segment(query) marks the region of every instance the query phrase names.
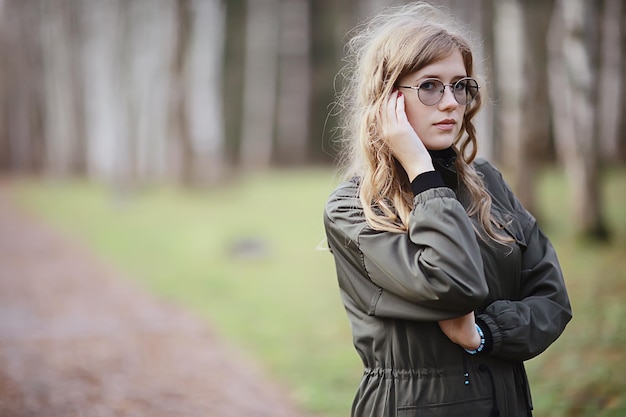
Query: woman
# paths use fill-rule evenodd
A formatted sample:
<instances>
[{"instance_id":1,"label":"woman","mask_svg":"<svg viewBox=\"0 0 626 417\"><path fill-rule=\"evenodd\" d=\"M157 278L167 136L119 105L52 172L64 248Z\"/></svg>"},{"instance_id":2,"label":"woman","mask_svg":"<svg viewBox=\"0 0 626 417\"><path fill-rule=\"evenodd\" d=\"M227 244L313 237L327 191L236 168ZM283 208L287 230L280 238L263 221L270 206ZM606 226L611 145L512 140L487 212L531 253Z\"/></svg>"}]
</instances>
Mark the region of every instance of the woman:
<instances>
[{"instance_id":1,"label":"woman","mask_svg":"<svg viewBox=\"0 0 626 417\"><path fill-rule=\"evenodd\" d=\"M347 178L331 195L326 206L324 220L329 246L334 256L341 296L350 320L355 346L366 367L352 409L352 416L531 416L532 404L523 362L543 352L562 332L571 318L571 309L559 263L553 247L492 165L483 160L475 160L477 141L472 120L481 105L481 90L475 78L472 52L466 38L442 12L424 3L386 10L361 27L349 44L348 84L340 98L345 124L344 135L351 142L345 157Z\"/></svg>"}]
</instances>

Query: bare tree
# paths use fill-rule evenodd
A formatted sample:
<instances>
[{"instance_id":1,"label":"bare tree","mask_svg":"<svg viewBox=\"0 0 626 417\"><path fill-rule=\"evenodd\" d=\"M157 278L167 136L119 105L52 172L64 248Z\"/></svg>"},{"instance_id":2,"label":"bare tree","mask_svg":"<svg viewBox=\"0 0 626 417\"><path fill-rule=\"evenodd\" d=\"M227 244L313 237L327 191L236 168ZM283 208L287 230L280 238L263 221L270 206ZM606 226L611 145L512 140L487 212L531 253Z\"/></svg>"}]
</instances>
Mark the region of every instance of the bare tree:
<instances>
[{"instance_id":1,"label":"bare tree","mask_svg":"<svg viewBox=\"0 0 626 417\"><path fill-rule=\"evenodd\" d=\"M499 126L502 158L505 167L513 173L512 187L517 188L519 167L524 164L521 142L522 132L522 122L520 109L522 108L524 80L522 52L525 48L522 22L522 13L516 0L497 1L494 12L495 29L494 27L496 56L495 69L498 74L498 83L497 122Z\"/></svg>"},{"instance_id":2,"label":"bare tree","mask_svg":"<svg viewBox=\"0 0 626 417\"><path fill-rule=\"evenodd\" d=\"M121 50L123 31L120 0L112 0L104 2L88 1L89 7L84 7L84 38L82 43L85 95L85 130L87 145L87 154L88 172L91 177L110 182L122 182L120 170L126 163L124 159L127 155L126 132L128 114L126 109L127 101L119 99L123 88L121 75L123 64Z\"/></svg>"},{"instance_id":3,"label":"bare tree","mask_svg":"<svg viewBox=\"0 0 626 417\"><path fill-rule=\"evenodd\" d=\"M619 158L618 137L618 131L620 112L620 87L623 83L623 72L620 72L620 59L621 55L620 40L620 25L622 10L625 6L623 0L603 0L601 14L600 36L601 38L599 75L596 84L600 93L597 98L598 102L597 112L598 116L598 142L601 160L617 162Z\"/></svg>"},{"instance_id":4,"label":"bare tree","mask_svg":"<svg viewBox=\"0 0 626 417\"><path fill-rule=\"evenodd\" d=\"M225 159L229 167L235 165L238 158L242 124L244 65L244 60L246 16L246 0L229 0L226 4L226 35L223 68L224 68L222 93L224 106L225 154Z\"/></svg>"},{"instance_id":5,"label":"bare tree","mask_svg":"<svg viewBox=\"0 0 626 417\"><path fill-rule=\"evenodd\" d=\"M40 171L43 167L46 148L43 132L42 110L42 88L43 72L41 60L41 37L32 36L32 30L39 27L41 20L38 3L13 0L4 1L0 14L0 32L3 38L2 89L2 107L4 126L2 126L4 143L3 148L6 153L6 164L10 170L20 172Z\"/></svg>"},{"instance_id":6,"label":"bare tree","mask_svg":"<svg viewBox=\"0 0 626 417\"><path fill-rule=\"evenodd\" d=\"M623 76L626 72L626 5L622 4L620 29L621 31L621 40L620 45L621 57L620 74L622 74L621 81L621 90L620 97L621 99L619 108L621 109L619 120L620 120L617 135L617 152L619 159L622 163L626 161L626 81Z\"/></svg>"},{"instance_id":7,"label":"bare tree","mask_svg":"<svg viewBox=\"0 0 626 417\"><path fill-rule=\"evenodd\" d=\"M549 0L518 0L522 14L524 43L523 56L523 79L518 80L522 86L521 127L518 148L519 153L513 168L513 176L518 197L528 210L538 216L535 192L536 176L541 161L546 159L549 149L549 143L551 135L550 108L548 93L547 54L547 35L550 17L553 7L553 2Z\"/></svg>"},{"instance_id":8,"label":"bare tree","mask_svg":"<svg viewBox=\"0 0 626 417\"><path fill-rule=\"evenodd\" d=\"M132 115L129 128L134 148L133 174L140 182L154 181L171 173L167 165L168 143L170 136L168 132L169 89L172 76L171 67L174 45L175 4L169 0L135 0L129 3L129 39L127 43L128 64L125 79L128 93L129 109ZM157 47L151 47L154 43Z\"/></svg>"},{"instance_id":9,"label":"bare tree","mask_svg":"<svg viewBox=\"0 0 626 417\"><path fill-rule=\"evenodd\" d=\"M79 43L80 39L79 14L80 2L73 0L60 0L54 4L47 2L40 3L42 19L41 24L41 37L43 57L44 93L44 130L47 146L47 168L50 173L57 176L65 176L78 172L84 172L85 164L85 157L82 92Z\"/></svg>"},{"instance_id":10,"label":"bare tree","mask_svg":"<svg viewBox=\"0 0 626 417\"><path fill-rule=\"evenodd\" d=\"M190 133L194 151L193 167L195 183L199 185L209 185L220 181L223 175L224 129L221 94L222 90L222 61L223 55L225 10L221 0L192 0L192 29L189 47L188 83L187 92L189 102L188 113Z\"/></svg>"},{"instance_id":11,"label":"bare tree","mask_svg":"<svg viewBox=\"0 0 626 417\"><path fill-rule=\"evenodd\" d=\"M281 163L300 164L304 163L307 156L309 126L310 80L311 76L310 61L310 31L309 27L310 15L308 0L282 0L280 15L279 74L277 118L277 160Z\"/></svg>"},{"instance_id":12,"label":"bare tree","mask_svg":"<svg viewBox=\"0 0 626 417\"><path fill-rule=\"evenodd\" d=\"M343 46L347 38L346 34L357 22L353 12L356 5L351 1L318 0L311 3L311 35L312 39L311 52L311 58L314 69L311 74L312 89L311 94L312 107L310 139L311 143L309 156L310 160L324 161L330 156L336 156L339 150L333 143L337 136L337 109L334 104L335 93L341 90L343 79L338 74L341 68L341 60L344 54Z\"/></svg>"},{"instance_id":13,"label":"bare tree","mask_svg":"<svg viewBox=\"0 0 626 417\"><path fill-rule=\"evenodd\" d=\"M172 78L170 94L171 135L176 139L174 143L178 154L183 183L190 185L208 185L219 181L223 174L224 133L222 114L221 86L222 56L224 40L224 30L223 23L225 14L220 1L178 0L176 8L176 23L177 31L172 70Z\"/></svg>"},{"instance_id":14,"label":"bare tree","mask_svg":"<svg viewBox=\"0 0 626 417\"><path fill-rule=\"evenodd\" d=\"M475 8L479 12L480 20L476 25L477 31L483 38L482 58L478 60L484 63L481 73L483 80L483 107L481 111L480 125L476 128L480 136L476 139L480 142L478 146L479 155L493 161L499 161L498 146L499 137L500 135L499 126L496 122L496 112L499 94L498 89L498 76L495 66L496 49L495 47L494 0L482 0Z\"/></svg>"},{"instance_id":15,"label":"bare tree","mask_svg":"<svg viewBox=\"0 0 626 417\"><path fill-rule=\"evenodd\" d=\"M193 151L190 135L190 130L187 118L187 105L186 96L187 74L186 67L188 62L189 46L191 34L191 19L190 0L176 0L176 41L173 47L174 51L171 72L169 118L170 116L169 134L174 139L172 149L178 156L180 175L183 183L191 183L193 176L191 163Z\"/></svg>"},{"instance_id":16,"label":"bare tree","mask_svg":"<svg viewBox=\"0 0 626 417\"><path fill-rule=\"evenodd\" d=\"M603 239L607 238L607 230L603 219L598 170L598 155L597 144L595 140L597 123L596 106L597 57L594 56L594 51L598 51L599 18L594 0L557 0L557 8L552 20L550 31L550 92L554 122L555 135L558 153L565 167L570 186L575 221L580 234L584 236Z\"/></svg>"},{"instance_id":17,"label":"bare tree","mask_svg":"<svg viewBox=\"0 0 626 417\"><path fill-rule=\"evenodd\" d=\"M275 132L275 123L277 92L277 85L279 17L279 0L247 0L246 44L244 88L244 98L242 135L240 149L240 162L245 169L265 168L269 167L272 155Z\"/></svg>"}]
</instances>

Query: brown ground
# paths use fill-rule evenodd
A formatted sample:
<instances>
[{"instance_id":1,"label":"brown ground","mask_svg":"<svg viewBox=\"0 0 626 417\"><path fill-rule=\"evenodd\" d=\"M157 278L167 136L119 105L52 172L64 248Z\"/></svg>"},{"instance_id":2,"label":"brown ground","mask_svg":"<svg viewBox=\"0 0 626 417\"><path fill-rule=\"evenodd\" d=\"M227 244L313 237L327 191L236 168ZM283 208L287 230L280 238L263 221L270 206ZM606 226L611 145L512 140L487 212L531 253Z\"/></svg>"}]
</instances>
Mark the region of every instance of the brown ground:
<instances>
[{"instance_id":1,"label":"brown ground","mask_svg":"<svg viewBox=\"0 0 626 417\"><path fill-rule=\"evenodd\" d=\"M0 185L0 417L107 417L111 416L188 417L239 417L243 416L302 417L285 395L285 391L269 380L255 364L217 339L206 322L135 287L82 248L45 225L30 218L11 204L6 185Z\"/></svg>"}]
</instances>

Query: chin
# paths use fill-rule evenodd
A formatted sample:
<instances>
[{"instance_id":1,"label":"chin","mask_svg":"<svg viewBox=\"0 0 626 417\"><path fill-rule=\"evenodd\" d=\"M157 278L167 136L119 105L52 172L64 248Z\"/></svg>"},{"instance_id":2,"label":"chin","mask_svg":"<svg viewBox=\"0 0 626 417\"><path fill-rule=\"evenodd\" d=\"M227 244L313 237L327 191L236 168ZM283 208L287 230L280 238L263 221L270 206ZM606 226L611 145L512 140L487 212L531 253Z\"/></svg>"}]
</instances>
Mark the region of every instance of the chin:
<instances>
[{"instance_id":1,"label":"chin","mask_svg":"<svg viewBox=\"0 0 626 417\"><path fill-rule=\"evenodd\" d=\"M433 140L435 141L430 141L427 143L425 143L425 147L429 150L441 150L446 149L453 145L454 141L455 140Z\"/></svg>"},{"instance_id":2,"label":"chin","mask_svg":"<svg viewBox=\"0 0 626 417\"><path fill-rule=\"evenodd\" d=\"M441 150L446 149L453 145L454 142L459 133L458 127L454 129L449 131L441 131L437 129L432 129L423 131L421 136L419 131L417 135L421 138L424 145L427 149L432 150Z\"/></svg>"}]
</instances>

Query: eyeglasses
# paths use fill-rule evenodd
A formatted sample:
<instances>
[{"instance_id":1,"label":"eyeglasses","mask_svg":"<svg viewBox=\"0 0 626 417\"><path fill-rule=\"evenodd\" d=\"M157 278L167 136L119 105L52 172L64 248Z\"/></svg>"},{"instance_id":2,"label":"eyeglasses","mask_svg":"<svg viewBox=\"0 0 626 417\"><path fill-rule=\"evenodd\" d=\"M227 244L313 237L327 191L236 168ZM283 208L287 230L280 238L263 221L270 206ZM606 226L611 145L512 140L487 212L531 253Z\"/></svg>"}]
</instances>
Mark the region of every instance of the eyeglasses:
<instances>
[{"instance_id":1,"label":"eyeglasses","mask_svg":"<svg viewBox=\"0 0 626 417\"><path fill-rule=\"evenodd\" d=\"M440 102L443 97L446 87L450 88L456 101L461 105L468 105L474 101L478 93L479 87L478 82L472 78L467 77L459 80L452 84L444 84L441 80L433 78L427 79L421 82L417 87L413 86L398 86L398 88L409 88L415 90L420 101L427 106L433 106Z\"/></svg>"}]
</instances>

